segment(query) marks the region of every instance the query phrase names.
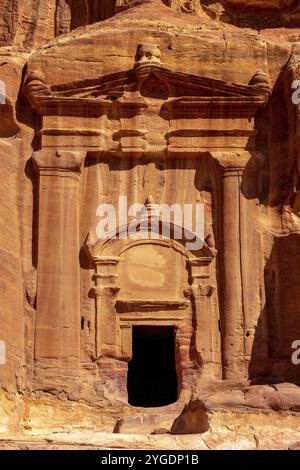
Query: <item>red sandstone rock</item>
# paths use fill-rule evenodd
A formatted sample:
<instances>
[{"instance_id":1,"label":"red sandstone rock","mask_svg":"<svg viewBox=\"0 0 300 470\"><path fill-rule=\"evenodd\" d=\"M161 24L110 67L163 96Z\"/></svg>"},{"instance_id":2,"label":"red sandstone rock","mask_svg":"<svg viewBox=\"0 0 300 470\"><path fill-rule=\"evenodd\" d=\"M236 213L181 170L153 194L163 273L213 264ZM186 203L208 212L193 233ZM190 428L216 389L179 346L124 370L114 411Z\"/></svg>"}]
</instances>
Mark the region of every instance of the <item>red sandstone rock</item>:
<instances>
[{"instance_id":1,"label":"red sandstone rock","mask_svg":"<svg viewBox=\"0 0 300 470\"><path fill-rule=\"evenodd\" d=\"M293 0L246 0L226 0L223 2L227 4L230 6L237 7L241 7L244 9L248 8L252 8L253 10L257 10L261 9L263 10L280 9L291 6L294 3Z\"/></svg>"},{"instance_id":2,"label":"red sandstone rock","mask_svg":"<svg viewBox=\"0 0 300 470\"><path fill-rule=\"evenodd\" d=\"M300 410L299 365L292 362L293 342L300 339L299 287L299 104L291 102L296 80L300 80L299 1L234 1L128 0L106 1L2 0L0 24L2 99L0 106L0 190L1 326L0 341L5 342L6 357L0 360L0 432L14 434L97 429L109 433L148 434L152 433L203 434L203 448L285 448L298 446L297 421ZM153 233L141 225L155 214L159 229L168 223L158 204L204 204L204 246L195 250L187 248L185 235L175 240L179 222L169 221L170 236L153 240ZM139 228L135 240L110 236L106 241L97 239L98 204L112 204L119 210L120 196L126 196L128 203L146 205L134 221ZM128 403L128 363L134 356L129 368L132 373L133 402ZM248 425L245 415L258 424L258 437ZM223 440L222 433L232 420L232 429ZM118 222L116 233L123 233L125 225ZM172 399L165 389L174 384ZM236 437L236 429L243 429L239 442ZM153 436L147 445L159 446ZM138 348L146 356L139 363ZM175 443L164 436L167 447ZM158 381L155 370L163 371Z\"/></svg>"}]
</instances>

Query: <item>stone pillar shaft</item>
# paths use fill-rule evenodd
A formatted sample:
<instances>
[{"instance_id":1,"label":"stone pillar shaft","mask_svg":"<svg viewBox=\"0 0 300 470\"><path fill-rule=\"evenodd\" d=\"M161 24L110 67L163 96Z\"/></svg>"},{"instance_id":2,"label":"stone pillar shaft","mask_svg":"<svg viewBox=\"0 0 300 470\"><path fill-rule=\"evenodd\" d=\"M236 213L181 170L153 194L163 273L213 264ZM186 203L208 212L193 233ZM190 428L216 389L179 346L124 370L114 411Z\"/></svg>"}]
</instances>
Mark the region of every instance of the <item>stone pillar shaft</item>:
<instances>
[{"instance_id":1,"label":"stone pillar shaft","mask_svg":"<svg viewBox=\"0 0 300 470\"><path fill-rule=\"evenodd\" d=\"M259 285L257 263L253 262L249 253L259 250L260 243L255 228L255 212L254 202L258 193L257 180L259 170L264 166L265 158L260 152L243 150L227 152L215 151L210 154L217 165L216 171L221 171L222 179L222 228L221 273L222 310L221 317L222 353L223 379L242 381L249 377L249 361L251 357L255 329L255 325L260 314Z\"/></svg>"},{"instance_id":2,"label":"stone pillar shaft","mask_svg":"<svg viewBox=\"0 0 300 470\"><path fill-rule=\"evenodd\" d=\"M114 298L119 289L115 284L116 276L117 278L116 270L119 258L115 257L106 257L96 257L94 260L96 268L95 279L96 286L94 290L95 291L96 307L96 354L98 358L105 354L112 356L116 355L117 344L116 315L114 308Z\"/></svg>"},{"instance_id":3,"label":"stone pillar shaft","mask_svg":"<svg viewBox=\"0 0 300 470\"><path fill-rule=\"evenodd\" d=\"M198 359L202 366L202 376L211 376L212 371L213 355L212 328L213 328L211 314L211 297L215 289L209 284L209 261L208 259L204 262L200 259L189 261L190 267L192 284L190 288L191 297L194 313L194 319L193 324L195 331L195 347Z\"/></svg>"},{"instance_id":4,"label":"stone pillar shaft","mask_svg":"<svg viewBox=\"0 0 300 470\"><path fill-rule=\"evenodd\" d=\"M242 172L242 168L234 168L230 167L225 169L223 176L223 273L222 294L224 318L223 323L223 367L225 379L235 379L243 373L241 363L244 359L244 322L242 292L241 267L240 222L240 188Z\"/></svg>"},{"instance_id":5,"label":"stone pillar shaft","mask_svg":"<svg viewBox=\"0 0 300 470\"><path fill-rule=\"evenodd\" d=\"M33 158L39 174L39 207L38 230L38 259L37 304L35 348L35 357L37 365L45 368L61 366L65 368L78 368L80 359L80 308L79 223L79 209L80 205L79 196L80 168L84 160L84 153L64 152L59 153L40 151L35 154Z\"/></svg>"}]
</instances>

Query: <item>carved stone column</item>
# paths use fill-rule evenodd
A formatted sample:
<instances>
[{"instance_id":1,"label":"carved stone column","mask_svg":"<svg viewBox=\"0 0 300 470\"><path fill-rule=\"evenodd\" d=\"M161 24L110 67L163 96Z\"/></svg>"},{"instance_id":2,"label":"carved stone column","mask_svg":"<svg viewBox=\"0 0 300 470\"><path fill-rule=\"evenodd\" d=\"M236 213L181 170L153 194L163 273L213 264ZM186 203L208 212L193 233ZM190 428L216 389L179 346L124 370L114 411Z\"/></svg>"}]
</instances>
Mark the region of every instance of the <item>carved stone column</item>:
<instances>
[{"instance_id":1,"label":"carved stone column","mask_svg":"<svg viewBox=\"0 0 300 470\"><path fill-rule=\"evenodd\" d=\"M222 269L224 276L224 281L222 284L222 295L224 314L224 321L222 325L224 329L223 352L223 367L225 379L234 379L243 374L243 367L240 366L244 359L244 319L242 293L240 239L240 189L243 167L236 166L224 168L223 179L223 257Z\"/></svg>"},{"instance_id":2,"label":"carved stone column","mask_svg":"<svg viewBox=\"0 0 300 470\"><path fill-rule=\"evenodd\" d=\"M287 142L288 144L288 157L289 164L285 166L293 169L293 186L288 198L293 210L296 215L300 216L300 91L300 41L293 44L291 56L288 65L285 70L285 79L284 81L287 116L290 130ZM277 181L274 182L274 193L276 189L276 184L280 188Z\"/></svg>"},{"instance_id":3,"label":"carved stone column","mask_svg":"<svg viewBox=\"0 0 300 470\"><path fill-rule=\"evenodd\" d=\"M110 394L117 400L128 402L127 389L127 363L125 359L129 360L129 355L131 355L131 327L119 329L117 314L115 308L115 297L119 290L119 288L116 284L119 257L115 256L105 256L96 254L98 249L87 245L87 252L93 261L95 268L94 280L96 285L94 289L96 308L96 336L95 340L96 346L96 358L102 378L107 379ZM123 350L128 351L128 355L124 359ZM125 336L127 340L124 346ZM128 336L124 331L128 331Z\"/></svg>"},{"instance_id":4,"label":"carved stone column","mask_svg":"<svg viewBox=\"0 0 300 470\"><path fill-rule=\"evenodd\" d=\"M116 268L119 261L118 257L99 256L94 258L96 273L94 274L96 286L94 290L96 303L96 352L97 358L100 358L103 354L107 356L116 356L117 336L116 314L115 312L113 300L119 289L115 284L116 276L117 278Z\"/></svg>"},{"instance_id":5,"label":"carved stone column","mask_svg":"<svg viewBox=\"0 0 300 470\"><path fill-rule=\"evenodd\" d=\"M36 382L40 382L39 369L43 376L43 385L48 384L55 377L73 375L79 366L80 354L80 320L79 233L79 185L81 168L85 157L85 152L51 151L42 151L33 154L33 160L39 176L38 247L37 290L37 307L35 340Z\"/></svg>"},{"instance_id":6,"label":"carved stone column","mask_svg":"<svg viewBox=\"0 0 300 470\"><path fill-rule=\"evenodd\" d=\"M221 331L222 329L223 373L225 379L236 380L242 380L246 378L248 373L245 346L245 332L247 328L247 317L245 297L245 293L249 293L248 277L242 274L251 269L250 265L246 266L247 261L243 257L244 245L251 237L248 233L253 225L246 220L248 214L246 210L248 202L242 193L242 180L245 168L250 161L252 166L254 161L260 162L256 155L246 151L227 153L214 153L212 157L217 160L222 172L222 198L223 202L222 213L222 265L221 270L222 312ZM255 288L252 285L252 293L254 302L256 297ZM247 305L247 309L251 312L251 305Z\"/></svg>"},{"instance_id":7,"label":"carved stone column","mask_svg":"<svg viewBox=\"0 0 300 470\"><path fill-rule=\"evenodd\" d=\"M209 284L209 264L211 259L197 259L188 261L190 268L190 275L192 284L190 288L191 299L194 312L194 318L193 325L195 333L195 347L199 362L202 366L202 377L212 377L213 353L213 328L211 314L211 297L215 289Z\"/></svg>"}]
</instances>

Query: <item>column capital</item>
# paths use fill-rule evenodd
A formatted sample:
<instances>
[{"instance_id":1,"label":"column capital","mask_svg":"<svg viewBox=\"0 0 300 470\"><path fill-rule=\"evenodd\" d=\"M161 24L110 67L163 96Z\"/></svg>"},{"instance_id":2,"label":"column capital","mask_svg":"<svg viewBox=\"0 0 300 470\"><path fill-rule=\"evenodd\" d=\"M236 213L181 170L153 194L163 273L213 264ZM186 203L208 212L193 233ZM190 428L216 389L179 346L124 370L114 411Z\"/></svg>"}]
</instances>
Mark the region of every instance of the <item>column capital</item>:
<instances>
[{"instance_id":1,"label":"column capital","mask_svg":"<svg viewBox=\"0 0 300 470\"><path fill-rule=\"evenodd\" d=\"M251 166L255 165L257 168L261 168L263 166L265 159L264 155L257 151L234 151L230 152L226 151L225 152L219 151L210 152L212 158L217 162L223 173L223 176L238 175L242 173L249 162L251 162Z\"/></svg>"},{"instance_id":2,"label":"column capital","mask_svg":"<svg viewBox=\"0 0 300 470\"><path fill-rule=\"evenodd\" d=\"M196 259L192 259L187 261L187 266L189 270L190 274L191 286L197 286L202 283L204 282L204 283L209 279L210 273L210 264L212 260L211 258L200 258Z\"/></svg>"},{"instance_id":3,"label":"column capital","mask_svg":"<svg viewBox=\"0 0 300 470\"><path fill-rule=\"evenodd\" d=\"M35 166L39 172L43 171L70 172L80 173L86 156L86 151L77 151L59 150L55 151L47 150L39 150L33 154L32 158Z\"/></svg>"},{"instance_id":4,"label":"column capital","mask_svg":"<svg viewBox=\"0 0 300 470\"><path fill-rule=\"evenodd\" d=\"M95 256L91 259L93 259L95 266L95 273L93 277L97 286L99 285L109 287L114 287L115 283L118 276L117 270L117 266L119 261L119 257L111 256Z\"/></svg>"}]
</instances>

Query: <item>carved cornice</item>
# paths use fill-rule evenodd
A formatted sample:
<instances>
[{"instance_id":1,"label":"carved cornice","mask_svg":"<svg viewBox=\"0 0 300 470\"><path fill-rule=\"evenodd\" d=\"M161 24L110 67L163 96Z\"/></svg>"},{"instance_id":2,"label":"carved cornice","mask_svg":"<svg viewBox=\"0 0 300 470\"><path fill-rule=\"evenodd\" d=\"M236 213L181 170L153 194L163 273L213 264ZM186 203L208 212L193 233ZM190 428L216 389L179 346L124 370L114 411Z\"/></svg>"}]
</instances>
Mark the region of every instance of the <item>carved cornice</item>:
<instances>
[{"instance_id":1,"label":"carved cornice","mask_svg":"<svg viewBox=\"0 0 300 470\"><path fill-rule=\"evenodd\" d=\"M200 285L198 284L206 283L208 280L210 276L210 263L212 262L213 258L214 257L207 257L205 258L201 258L190 260L187 261L187 266L190 272L190 278L191 286Z\"/></svg>"},{"instance_id":2,"label":"carved cornice","mask_svg":"<svg viewBox=\"0 0 300 470\"><path fill-rule=\"evenodd\" d=\"M173 98L166 101L162 109L162 113L166 116L170 115L174 118L184 115L186 118L201 117L205 117L209 116L211 118L217 117L232 118L236 117L243 118L250 118L254 116L258 109L264 105L267 99L265 95L259 94L256 96L217 96L206 96L202 97L184 96L177 98Z\"/></svg>"},{"instance_id":3,"label":"carved cornice","mask_svg":"<svg viewBox=\"0 0 300 470\"><path fill-rule=\"evenodd\" d=\"M111 266L113 267L117 265L120 259L119 257L113 256L96 256L92 259L94 259L96 265L101 266Z\"/></svg>"},{"instance_id":4,"label":"carved cornice","mask_svg":"<svg viewBox=\"0 0 300 470\"><path fill-rule=\"evenodd\" d=\"M118 299L115 306L117 313L142 312L156 311L167 310L181 310L185 309L189 306L189 302L184 300L179 299L161 300L150 300L144 299L132 300Z\"/></svg>"}]
</instances>

